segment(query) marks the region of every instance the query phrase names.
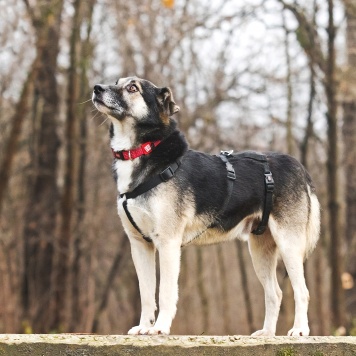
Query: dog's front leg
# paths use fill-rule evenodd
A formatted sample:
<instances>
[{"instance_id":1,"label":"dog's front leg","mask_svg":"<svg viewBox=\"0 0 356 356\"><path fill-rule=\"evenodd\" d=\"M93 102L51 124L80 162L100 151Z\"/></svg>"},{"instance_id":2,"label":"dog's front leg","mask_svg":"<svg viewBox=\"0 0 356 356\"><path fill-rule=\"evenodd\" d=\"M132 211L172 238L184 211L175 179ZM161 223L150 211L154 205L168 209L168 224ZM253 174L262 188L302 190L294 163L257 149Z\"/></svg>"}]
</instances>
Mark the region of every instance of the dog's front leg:
<instances>
[{"instance_id":1,"label":"dog's front leg","mask_svg":"<svg viewBox=\"0 0 356 356\"><path fill-rule=\"evenodd\" d=\"M169 335L172 321L176 313L178 298L178 281L180 266L181 245L180 241L174 240L169 241L165 241L157 246L159 252L160 270L159 308L159 314L155 325L149 329L148 333L152 335L157 334L164 334Z\"/></svg>"},{"instance_id":2,"label":"dog's front leg","mask_svg":"<svg viewBox=\"0 0 356 356\"><path fill-rule=\"evenodd\" d=\"M139 282L139 287L141 299L141 316L139 325L132 328L127 333L131 335L147 334L150 327L154 326L156 305L155 301L156 283L155 260L155 249L154 245L143 240L138 240L134 238L130 238L131 246L131 252Z\"/></svg>"}]
</instances>

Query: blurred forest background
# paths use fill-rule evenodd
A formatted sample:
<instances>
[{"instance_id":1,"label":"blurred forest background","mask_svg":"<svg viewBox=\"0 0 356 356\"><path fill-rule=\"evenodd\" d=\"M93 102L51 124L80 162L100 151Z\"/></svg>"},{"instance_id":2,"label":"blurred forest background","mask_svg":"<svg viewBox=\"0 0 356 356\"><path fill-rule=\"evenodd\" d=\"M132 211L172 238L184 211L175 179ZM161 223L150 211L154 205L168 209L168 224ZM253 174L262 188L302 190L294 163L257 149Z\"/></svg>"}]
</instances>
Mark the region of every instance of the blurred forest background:
<instances>
[{"instance_id":1,"label":"blurred forest background","mask_svg":"<svg viewBox=\"0 0 356 356\"><path fill-rule=\"evenodd\" d=\"M116 187L111 175L111 152L109 148L108 124L90 102L92 88L95 83L113 83L120 77L135 75L148 79L160 86L170 86L181 111L176 119L193 148L217 154L221 149L275 150L291 154L301 160L313 177L322 206L322 235L316 250L306 264L306 277L311 297L309 315L312 335L356 334L356 124L356 4L354 0L188 0L0 0L0 333L27 332L67 332L124 333L139 321L140 307L138 284L131 259L128 241L123 232L116 210ZM264 315L263 290L254 273L246 245L237 241L215 246L183 249L178 312L171 331L177 334L248 334L261 327ZM282 264L278 267L278 277L284 294L277 332L284 335L293 324L294 302L289 280Z\"/></svg>"}]
</instances>

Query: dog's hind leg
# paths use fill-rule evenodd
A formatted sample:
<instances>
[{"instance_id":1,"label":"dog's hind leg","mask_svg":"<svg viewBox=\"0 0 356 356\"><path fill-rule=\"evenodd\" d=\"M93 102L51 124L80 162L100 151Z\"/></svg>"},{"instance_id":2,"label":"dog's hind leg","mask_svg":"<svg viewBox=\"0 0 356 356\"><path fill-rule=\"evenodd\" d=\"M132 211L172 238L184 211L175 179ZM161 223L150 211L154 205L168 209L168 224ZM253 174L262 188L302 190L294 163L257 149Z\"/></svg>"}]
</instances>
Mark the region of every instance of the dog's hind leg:
<instances>
[{"instance_id":1,"label":"dog's hind leg","mask_svg":"<svg viewBox=\"0 0 356 356\"><path fill-rule=\"evenodd\" d=\"M256 236L251 234L249 240L249 249L256 274L264 289L265 297L265 317L263 329L259 330L252 334L252 336L274 336L276 331L276 327L282 296L282 292L278 284L276 273L278 254L276 245L269 231L267 231L262 235Z\"/></svg>"},{"instance_id":2,"label":"dog's hind leg","mask_svg":"<svg viewBox=\"0 0 356 356\"><path fill-rule=\"evenodd\" d=\"M155 300L156 284L155 259L155 249L154 245L143 240L138 240L134 238L130 238L131 246L131 252L139 283L139 287L141 299L141 316L139 325L132 328L127 333L131 335L147 334L149 329L155 322L155 316L156 304Z\"/></svg>"},{"instance_id":3,"label":"dog's hind leg","mask_svg":"<svg viewBox=\"0 0 356 356\"><path fill-rule=\"evenodd\" d=\"M304 276L304 268L303 263L306 252L306 236L300 231L293 231L293 229L279 229L277 233L274 236L276 242L290 279L294 293L295 307L295 316L293 328L288 332L288 336L308 336L310 331L308 324L308 318L307 314L309 301L309 295Z\"/></svg>"}]
</instances>

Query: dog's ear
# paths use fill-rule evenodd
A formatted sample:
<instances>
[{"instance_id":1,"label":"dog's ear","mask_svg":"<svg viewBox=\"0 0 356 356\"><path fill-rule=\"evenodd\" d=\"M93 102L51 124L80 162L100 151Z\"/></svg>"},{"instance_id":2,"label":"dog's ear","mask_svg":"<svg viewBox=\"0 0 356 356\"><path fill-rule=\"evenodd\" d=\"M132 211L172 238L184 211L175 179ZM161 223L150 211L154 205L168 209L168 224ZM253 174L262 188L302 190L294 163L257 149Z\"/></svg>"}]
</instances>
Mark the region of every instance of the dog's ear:
<instances>
[{"instance_id":1,"label":"dog's ear","mask_svg":"<svg viewBox=\"0 0 356 356\"><path fill-rule=\"evenodd\" d=\"M168 116L171 116L176 113L179 112L180 108L179 107L174 101L173 95L171 90L168 86L163 88L159 88L159 90L158 97L159 101L163 107L165 112Z\"/></svg>"}]
</instances>

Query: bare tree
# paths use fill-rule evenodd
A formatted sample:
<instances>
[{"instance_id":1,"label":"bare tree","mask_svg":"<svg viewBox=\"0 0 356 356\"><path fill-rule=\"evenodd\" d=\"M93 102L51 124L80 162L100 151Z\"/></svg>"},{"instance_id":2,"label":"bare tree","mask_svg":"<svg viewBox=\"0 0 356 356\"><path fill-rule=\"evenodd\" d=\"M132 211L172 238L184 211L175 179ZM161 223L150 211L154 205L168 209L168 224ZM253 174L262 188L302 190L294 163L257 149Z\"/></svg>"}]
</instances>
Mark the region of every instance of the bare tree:
<instances>
[{"instance_id":1,"label":"bare tree","mask_svg":"<svg viewBox=\"0 0 356 356\"><path fill-rule=\"evenodd\" d=\"M332 271L332 283L333 289L331 297L333 314L333 322L336 327L345 326L345 309L344 294L341 282L341 275L343 271L342 241L343 237L342 233L339 196L340 186L338 173L339 161L338 136L338 122L337 111L338 109L337 96L338 85L336 77L336 55L335 46L336 28L334 22L334 4L333 0L328 0L328 6L329 18L327 31L328 33L328 52L325 76L325 88L327 99L327 106L328 110L327 114L328 132L328 158L327 162L329 201L328 200L329 215L329 226L331 239L330 260Z\"/></svg>"},{"instance_id":2,"label":"bare tree","mask_svg":"<svg viewBox=\"0 0 356 356\"><path fill-rule=\"evenodd\" d=\"M59 0L45 1L40 1L34 5L24 0L36 34L37 72L34 85L35 94L38 95L39 123L38 141L35 149L36 155L33 159L32 165L33 173L28 186L29 196L26 209L24 231L24 272L22 293L25 319L32 319L32 328L38 332L44 332L59 327L52 323L51 298L53 291L52 278L56 222L58 206L57 172L59 139L57 133L57 120L59 108L59 101L56 76L57 68L57 58L59 50L60 26L63 1Z\"/></svg>"},{"instance_id":3,"label":"bare tree","mask_svg":"<svg viewBox=\"0 0 356 356\"><path fill-rule=\"evenodd\" d=\"M344 119L343 124L344 153L345 171L345 186L346 209L346 226L345 230L347 243L347 253L346 270L351 276L351 278L354 282L347 286L346 301L347 308L351 317L356 316L356 256L356 222L355 218L356 214L356 76L354 68L356 67L356 6L353 1L344 0L345 5L347 26L346 30L347 38L347 67L344 75L343 96L343 103L342 101Z\"/></svg>"},{"instance_id":4,"label":"bare tree","mask_svg":"<svg viewBox=\"0 0 356 356\"><path fill-rule=\"evenodd\" d=\"M38 64L36 59L33 63L23 87L19 101L16 106L16 111L10 121L12 124L11 130L0 167L0 217L2 211L4 196L7 189L10 176L18 142L22 127L24 119L29 110L30 99L33 82L36 76L35 72Z\"/></svg>"},{"instance_id":5,"label":"bare tree","mask_svg":"<svg viewBox=\"0 0 356 356\"><path fill-rule=\"evenodd\" d=\"M249 332L252 333L256 330L254 325L253 318L253 312L251 298L250 288L248 282L245 259L243 252L243 244L241 241L237 240L236 242L236 246L238 258L239 266L241 277L241 287L243 293L246 310L248 326Z\"/></svg>"},{"instance_id":6,"label":"bare tree","mask_svg":"<svg viewBox=\"0 0 356 356\"><path fill-rule=\"evenodd\" d=\"M79 124L78 131L78 164L77 175L75 182L77 189L76 220L74 224L73 258L71 283L72 285L71 291L72 301L71 321L70 330L73 331L82 326L85 312L82 301L87 299L84 292L89 283L90 275L81 271L84 258L84 254L83 246L86 235L86 231L84 223L86 208L86 179L87 135L87 118L88 114L86 104L88 100L90 88L88 77L89 73L90 61L93 55L93 49L91 36L92 32L93 18L93 11L97 0L90 0L89 5L83 16L87 24L86 36L83 41L80 47L80 51L79 60L77 64L78 68L79 86L78 90L79 94L79 108L76 113L78 117Z\"/></svg>"},{"instance_id":7,"label":"bare tree","mask_svg":"<svg viewBox=\"0 0 356 356\"><path fill-rule=\"evenodd\" d=\"M64 188L61 203L61 225L59 234L57 254L57 263L55 277L55 286L56 290L55 305L55 316L54 325L59 325L61 330L67 330L68 326L68 312L69 306L67 305L69 288L69 263L70 249L72 241L72 221L74 209L75 198L75 180L77 176L78 166L78 146L76 143L80 139L79 134L78 116L79 82L80 78L78 74L79 62L79 52L81 21L83 20L82 11L82 0L74 0L74 14L72 20L72 27L70 39L70 52L69 54L70 62L68 70L67 95L66 99L67 109L65 133L66 141L66 160L64 180Z\"/></svg>"},{"instance_id":8,"label":"bare tree","mask_svg":"<svg viewBox=\"0 0 356 356\"><path fill-rule=\"evenodd\" d=\"M298 22L299 42L312 63L320 69L321 69L324 76L323 82L326 96L327 111L326 115L328 140L327 171L328 197L329 226L330 236L330 262L332 274L332 286L331 290L332 316L334 327L345 326L345 306L341 281L341 276L343 269L342 244L343 237L341 225L340 206L340 183L338 173L339 162L338 141L338 118L337 113L338 105L337 101L338 83L336 77L336 54L335 45L336 29L334 21L334 4L333 0L328 0L328 22L327 31L328 35L327 48L327 53L324 55L321 45L321 41L313 22L309 20L304 11L295 3L293 4L287 3L283 0L278 0L283 4L284 8L292 12Z\"/></svg>"}]
</instances>

